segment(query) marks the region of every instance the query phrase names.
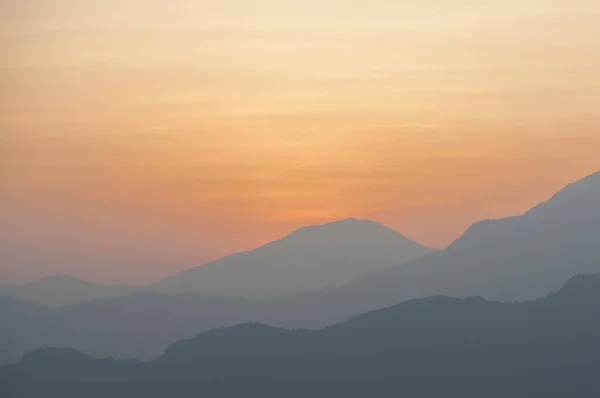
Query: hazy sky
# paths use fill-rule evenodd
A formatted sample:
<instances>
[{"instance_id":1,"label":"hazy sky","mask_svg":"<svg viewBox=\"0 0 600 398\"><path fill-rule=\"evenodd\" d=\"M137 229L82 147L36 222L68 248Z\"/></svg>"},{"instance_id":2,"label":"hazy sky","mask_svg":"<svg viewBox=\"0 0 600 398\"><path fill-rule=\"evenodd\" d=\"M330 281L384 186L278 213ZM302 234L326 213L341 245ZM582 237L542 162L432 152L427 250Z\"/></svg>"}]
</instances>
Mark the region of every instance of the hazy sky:
<instances>
[{"instance_id":1,"label":"hazy sky","mask_svg":"<svg viewBox=\"0 0 600 398\"><path fill-rule=\"evenodd\" d=\"M0 283L17 283L52 274L71 274L102 282L146 282L230 252L249 248L279 237L299 226L354 216L377 220L429 246L444 247L477 219L517 214L543 200L565 184L600 169L600 3L596 0L302 0L0 0L0 250Z\"/></svg>"}]
</instances>

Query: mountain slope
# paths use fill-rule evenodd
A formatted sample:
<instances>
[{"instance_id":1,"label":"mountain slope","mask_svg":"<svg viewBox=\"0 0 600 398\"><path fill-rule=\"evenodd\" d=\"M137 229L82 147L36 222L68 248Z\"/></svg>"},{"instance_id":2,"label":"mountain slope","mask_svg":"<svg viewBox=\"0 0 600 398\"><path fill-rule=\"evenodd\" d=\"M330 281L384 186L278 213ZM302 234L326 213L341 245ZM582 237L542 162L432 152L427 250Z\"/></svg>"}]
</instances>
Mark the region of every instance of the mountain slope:
<instances>
[{"instance_id":1,"label":"mountain slope","mask_svg":"<svg viewBox=\"0 0 600 398\"><path fill-rule=\"evenodd\" d=\"M577 342L585 338L593 338L595 347L600 348L600 318L596 317L600 309L600 274L574 276L558 291L538 300L518 303L505 303L488 301L480 297L462 299L440 296L412 300L390 307L356 316L344 322L319 330L286 330L260 324L244 324L229 328L215 330L201 334L192 339L179 341L168 348L160 360L199 358L213 356L230 359L227 355L255 356L281 355L287 350L301 356L309 352L316 356L328 353L333 356L343 353L347 355L369 355L377 351L380 355L393 348L432 350L437 348L454 349L468 345L477 346L503 342L518 344L526 343ZM600 350L596 354L600 361Z\"/></svg>"},{"instance_id":2,"label":"mountain slope","mask_svg":"<svg viewBox=\"0 0 600 398\"><path fill-rule=\"evenodd\" d=\"M238 383L243 380L262 381L336 381L351 380L390 381L419 388L421 392L427 385L448 385L453 389L477 386L477 393L469 396L491 396L485 392L502 388L503 396L526 386L528 394L518 396L588 396L600 386L597 374L600 362L600 275L582 275L574 278L558 292L538 301L511 304L492 302L479 298L459 299L440 296L414 300L353 318L341 324L315 331L279 329L259 324L243 324L230 328L215 330L172 344L159 359L147 363L137 362L93 359L69 350L44 349L31 352L17 364L0 371L0 378L20 378L26 383L36 380L87 381L105 382L113 381L146 383L160 381L218 380ZM528 388L544 388L549 394L538 395ZM418 396L438 396L444 389L435 394Z\"/></svg>"},{"instance_id":3,"label":"mountain slope","mask_svg":"<svg viewBox=\"0 0 600 398\"><path fill-rule=\"evenodd\" d=\"M285 327L323 327L361 313L393 305L406 300L437 295L456 297L479 296L498 301L520 301L540 298L559 288L575 274L600 272L600 171L567 186L547 201L533 208L521 216L478 222L468 229L465 234L445 250L430 253L402 265L365 274L342 286L317 290L291 297L281 297L276 305L288 308L267 319L270 324Z\"/></svg>"},{"instance_id":4,"label":"mountain slope","mask_svg":"<svg viewBox=\"0 0 600 398\"><path fill-rule=\"evenodd\" d=\"M600 173L569 186L545 203L519 217L478 223L447 250L432 253L399 267L368 274L340 287L315 290L296 295L263 299L253 299L201 296L196 294L170 295L155 293L142 293L111 299L85 302L55 310L38 326L40 334L18 346L23 347L45 345L68 346L79 349L92 356L114 356L150 359L158 356L167 344L212 329L247 322L260 322L286 328L319 328L343 321L352 316L396 304L409 299L442 294L459 297L474 296L510 301L541 297L555 290L577 273L600 272L600 212L594 210L600 205Z\"/></svg>"},{"instance_id":5,"label":"mountain slope","mask_svg":"<svg viewBox=\"0 0 600 398\"><path fill-rule=\"evenodd\" d=\"M25 350L32 348L40 347L34 343L39 340L38 332L44 330L47 321L52 311L50 309L34 304L22 302L11 297L0 295L0 364L9 363L19 360Z\"/></svg>"},{"instance_id":6,"label":"mountain slope","mask_svg":"<svg viewBox=\"0 0 600 398\"><path fill-rule=\"evenodd\" d=\"M497 220L487 220L474 224L466 233L447 249L424 256L400 266L367 274L338 289L328 289L320 292L321 298L332 305L345 306L349 313L374 309L390 305L409 299L441 294L457 297L484 296L489 299L503 301L528 300L541 297L557 289L569 278L579 273L591 273L600 272L600 172L567 186L550 199L520 216Z\"/></svg>"},{"instance_id":7,"label":"mountain slope","mask_svg":"<svg viewBox=\"0 0 600 398\"><path fill-rule=\"evenodd\" d=\"M26 350L38 347L70 347L81 351L91 356L150 359L158 357L167 345L179 339L193 336L199 332L219 327L230 326L256 318L260 303L255 300L242 298L202 296L194 293L175 295L165 295L155 292L142 292L109 299L86 301L55 309L51 309L19 301L7 296L0 296L0 323L7 326L0 329L0 364L18 360Z\"/></svg>"},{"instance_id":8,"label":"mountain slope","mask_svg":"<svg viewBox=\"0 0 600 398\"><path fill-rule=\"evenodd\" d=\"M384 269L413 259L432 251L373 221L349 219L318 226L304 227L281 239L258 248L252 251L229 256L211 263L184 271L165 280L154 286L155 290L166 293L179 293L192 291L210 295L229 295L259 298L281 295L289 295L308 290L344 284L366 272Z\"/></svg>"},{"instance_id":9,"label":"mountain slope","mask_svg":"<svg viewBox=\"0 0 600 398\"><path fill-rule=\"evenodd\" d=\"M140 289L132 286L101 286L90 282L67 276L51 276L21 286L17 286L0 288L0 293L17 299L21 301L39 304L53 308L59 307L81 301L105 298L115 297L133 292Z\"/></svg>"}]
</instances>

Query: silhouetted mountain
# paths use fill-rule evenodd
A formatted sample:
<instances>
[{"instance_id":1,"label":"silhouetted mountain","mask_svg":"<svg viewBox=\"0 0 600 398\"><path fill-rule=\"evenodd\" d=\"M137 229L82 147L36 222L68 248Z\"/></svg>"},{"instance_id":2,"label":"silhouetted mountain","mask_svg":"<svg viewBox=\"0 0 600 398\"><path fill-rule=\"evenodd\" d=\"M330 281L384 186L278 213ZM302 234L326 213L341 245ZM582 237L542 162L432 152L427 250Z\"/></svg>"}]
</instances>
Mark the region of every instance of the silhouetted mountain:
<instances>
[{"instance_id":1,"label":"silhouetted mountain","mask_svg":"<svg viewBox=\"0 0 600 398\"><path fill-rule=\"evenodd\" d=\"M597 376L600 363L600 275L575 277L558 292L536 301L510 304L486 301L482 298L455 299L441 296L413 300L391 307L355 317L343 323L317 331L279 329L259 324L245 324L229 328L211 331L171 345L159 359L147 363L106 359L93 359L69 350L40 350L29 353L18 364L1 369L0 380L17 379L27 384L37 380L107 382L208 381L218 380L238 383L244 381L361 381L394 382L404 386L423 387L434 385L447 387L425 396L437 396L441 393L454 394L466 388L478 387L469 396L505 396L512 390L511 396L592 396L600 389L600 380Z\"/></svg>"},{"instance_id":2,"label":"silhouetted mountain","mask_svg":"<svg viewBox=\"0 0 600 398\"><path fill-rule=\"evenodd\" d=\"M4 287L0 289L0 294L8 295L22 301L38 304L54 308L70 304L81 301L115 297L134 292L141 289L137 287L127 286L102 286L83 280L67 276L51 276L20 286Z\"/></svg>"},{"instance_id":3,"label":"silhouetted mountain","mask_svg":"<svg viewBox=\"0 0 600 398\"><path fill-rule=\"evenodd\" d=\"M342 323L316 331L279 329L260 324L245 324L200 334L193 339L180 341L170 346L159 360L207 361L207 365L222 369L228 366L235 367L239 359L276 357L285 357L287 352L291 357L302 358L308 354L315 357L329 356L333 359L343 357L380 360L402 353L411 355L415 349L424 353L454 351L458 354L467 346L494 351L499 346L509 347L524 346L539 353L542 347L560 349L559 344L578 346L579 342L594 350L587 351L585 358L600 362L600 319L597 315L600 311L600 274L576 276L557 292L535 301L516 303L491 302L479 296L463 299L440 296L412 300L390 307L354 317ZM380 370L361 369L367 377L380 377ZM414 354L406 364L416 365L424 358ZM502 355L489 357L490 366L496 366ZM527 364L508 362L504 364L514 369ZM388 377L394 377L398 369L390 367ZM250 370L240 371L239 377L245 378ZM339 371L320 368L323 373ZM424 361L423 365L434 367L433 363ZM478 373L481 369L473 368L470 372ZM462 356L475 354L462 351ZM544 356L553 356L557 353L549 352ZM364 360L360 360L361 367L366 366ZM215 364L219 357L224 363ZM407 358L396 358L403 362ZM453 369L445 369L450 374Z\"/></svg>"},{"instance_id":4,"label":"silhouetted mountain","mask_svg":"<svg viewBox=\"0 0 600 398\"><path fill-rule=\"evenodd\" d=\"M155 285L156 290L166 293L196 292L211 295L232 295L259 298L281 295L289 295L308 290L341 285L369 271L385 269L405 262L432 251L392 230L372 221L349 219L322 225L302 228L283 238L248 252L235 254L202 266L186 270Z\"/></svg>"},{"instance_id":5,"label":"silhouetted mountain","mask_svg":"<svg viewBox=\"0 0 600 398\"><path fill-rule=\"evenodd\" d=\"M116 298L82 302L52 310L20 302L8 297L0 298L0 321L11 326L0 331L0 352L5 351L1 363L18 360L27 349L46 346L69 347L80 350L91 356L151 359L160 355L166 346L179 339L191 337L199 332L218 327L230 326L247 321L256 315L258 304L252 299L203 296L197 294L165 295L155 292L142 292Z\"/></svg>"},{"instance_id":6,"label":"silhouetted mountain","mask_svg":"<svg viewBox=\"0 0 600 398\"><path fill-rule=\"evenodd\" d=\"M215 297L190 294L169 296L157 293L142 293L110 299L79 303L52 311L40 320L35 332L15 333L20 342L15 347L56 346L69 346L98 357L110 356L149 359L157 357L167 344L201 332L245 322L260 322L287 328L319 328L343 321L352 316L399 303L408 299L443 294L457 297L478 296L509 301L540 297L555 290L577 273L600 270L600 212L594 211L600 204L599 173L569 186L548 201L519 217L478 223L447 250L430 254L399 267L367 274L343 286L311 291L296 295L263 299L247 299L236 297ZM13 321L13 329L18 332L20 323ZM0 348L12 345L0 341Z\"/></svg>"},{"instance_id":7,"label":"silhouetted mountain","mask_svg":"<svg viewBox=\"0 0 600 398\"><path fill-rule=\"evenodd\" d=\"M600 171L566 187L550 199L520 216L497 220L488 220L474 224L466 233L447 249L421 257L400 266L367 274L344 286L334 289L326 289L301 299L307 302L318 300L322 303L321 308L336 308L339 312L337 316L350 315L394 304L405 300L441 294L455 297L480 296L499 301L529 300L542 297L559 288L566 280L579 273L591 273L600 272Z\"/></svg>"},{"instance_id":8,"label":"silhouetted mountain","mask_svg":"<svg viewBox=\"0 0 600 398\"><path fill-rule=\"evenodd\" d=\"M39 340L38 331L42 332L46 329L45 325L51 312L48 308L20 301L8 296L0 296L0 364L10 363L19 360L25 350L36 347L32 342Z\"/></svg>"}]
</instances>

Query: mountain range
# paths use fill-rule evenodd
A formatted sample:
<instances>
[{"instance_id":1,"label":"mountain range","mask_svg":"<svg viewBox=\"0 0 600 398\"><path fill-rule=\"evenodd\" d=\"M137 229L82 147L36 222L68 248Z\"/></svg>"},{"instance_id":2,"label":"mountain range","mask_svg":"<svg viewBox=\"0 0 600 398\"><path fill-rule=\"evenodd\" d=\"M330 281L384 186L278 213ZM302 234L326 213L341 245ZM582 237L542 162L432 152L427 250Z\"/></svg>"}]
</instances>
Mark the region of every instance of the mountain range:
<instances>
[{"instance_id":1,"label":"mountain range","mask_svg":"<svg viewBox=\"0 0 600 398\"><path fill-rule=\"evenodd\" d=\"M519 303L491 302L479 297L462 299L439 296L413 300L352 318L345 322L319 330L287 330L256 323L248 323L229 328L213 330L170 345L159 359L148 362L108 359L94 359L73 349L43 348L29 352L17 364L0 369L0 381L12 388L17 384L33 385L37 382L88 383L110 383L122 393L123 389L160 382L210 382L216 380L233 384L241 382L320 381L376 381L379 388L392 381L403 389L414 388L418 396L513 396L544 396L548 397L579 396L600 391L600 381L597 377L600 363L600 275L577 275L557 292L538 300ZM465 395L454 395L466 389L471 391Z\"/></svg>"},{"instance_id":2,"label":"mountain range","mask_svg":"<svg viewBox=\"0 0 600 398\"><path fill-rule=\"evenodd\" d=\"M429 253L431 250L378 223L368 220L349 219L321 225L304 227L283 238L248 252L235 254L199 267L188 269L156 284L151 289L165 293L175 293L196 292L207 295L227 295L257 298L297 294L305 291L341 285L367 272L386 269Z\"/></svg>"},{"instance_id":3,"label":"mountain range","mask_svg":"<svg viewBox=\"0 0 600 398\"><path fill-rule=\"evenodd\" d=\"M28 302L35 303L54 308L89 300L117 297L143 290L150 290L168 294L174 294L194 292L205 295L235 296L257 298L296 294L306 291L344 284L367 272L387 269L433 251L376 222L351 218L326 224L303 227L282 238L247 252L237 253L209 263L180 272L150 287L118 286L102 286L69 276L52 276L20 286L0 288L0 293Z\"/></svg>"},{"instance_id":4,"label":"mountain range","mask_svg":"<svg viewBox=\"0 0 600 398\"><path fill-rule=\"evenodd\" d=\"M7 319L12 326L3 332L0 345L5 361L15 361L27 348L43 346L68 346L98 357L112 356L148 359L157 357L165 346L179 339L191 337L201 332L246 322L261 322L274 326L292 328L320 328L341 322L352 316L397 304L410 299L441 295L456 297L481 296L491 300L510 302L537 299L557 290L575 274L600 272L600 173L596 173L566 187L548 200L520 216L476 223L460 238L446 250L425 254L406 263L369 272L343 285L266 298L253 298L200 295L196 292L176 294L146 291L113 298L81 302L53 310L23 304L8 298L0 300L0 320ZM289 243L292 238L304 243L309 241L322 244L327 231L357 229L382 228L385 236L398 236L373 223L363 221L349 220L320 227L307 228L259 251L269 254L295 245ZM193 269L188 277L191 281L200 270ZM311 250L305 244L302 249L294 253ZM270 257L261 253L260 258Z\"/></svg>"},{"instance_id":5,"label":"mountain range","mask_svg":"<svg viewBox=\"0 0 600 398\"><path fill-rule=\"evenodd\" d=\"M522 215L498 220L487 220L476 223L447 249L418 258L403 265L366 274L339 288L320 291L321 300L330 300L353 311L359 307L360 312L388 306L404 300L441 294L455 297L482 296L492 300L505 301L529 300L542 297L557 289L567 280L576 274L600 272L600 171L564 188L547 201L533 208Z\"/></svg>"},{"instance_id":6,"label":"mountain range","mask_svg":"<svg viewBox=\"0 0 600 398\"><path fill-rule=\"evenodd\" d=\"M0 287L0 294L9 296L25 302L40 304L52 308L56 308L82 301L116 297L135 292L142 289L141 287L120 285L102 286L91 282L68 276L51 276L19 286Z\"/></svg>"}]
</instances>

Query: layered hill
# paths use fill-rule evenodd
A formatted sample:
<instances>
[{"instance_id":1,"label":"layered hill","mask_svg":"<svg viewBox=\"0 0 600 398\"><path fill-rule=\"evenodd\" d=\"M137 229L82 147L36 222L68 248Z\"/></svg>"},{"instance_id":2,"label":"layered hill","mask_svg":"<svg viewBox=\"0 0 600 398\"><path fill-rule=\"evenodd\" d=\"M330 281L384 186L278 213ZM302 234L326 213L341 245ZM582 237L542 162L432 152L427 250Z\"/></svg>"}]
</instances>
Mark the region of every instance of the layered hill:
<instances>
[{"instance_id":1,"label":"layered hill","mask_svg":"<svg viewBox=\"0 0 600 398\"><path fill-rule=\"evenodd\" d=\"M482 296L488 299L512 302L538 298L558 289L570 278L579 273L600 272L600 172L567 187L549 200L521 216L477 223L447 250L431 253L403 265L366 274L342 286L265 299L252 299L236 297L205 296L192 293L171 295L154 292L145 292L114 298L79 303L52 311L37 322L36 333L25 332L12 334L20 341L0 341L0 351L13 347L70 346L93 356L111 356L150 359L159 356L165 346L179 339L191 337L201 332L245 322L259 322L286 328L320 328L341 322L358 314L390 306L411 299L443 294L456 297ZM29 330L30 318L38 319L39 314L28 315L28 311L21 311L11 318L14 331Z\"/></svg>"},{"instance_id":2,"label":"layered hill","mask_svg":"<svg viewBox=\"0 0 600 398\"><path fill-rule=\"evenodd\" d=\"M155 382L210 382L215 380L229 383L254 382L372 381L374 387L393 381L396 386L416 388L411 394L430 397L469 391L468 396L568 396L591 396L600 389L597 373L600 364L600 275L580 275L570 280L560 291L540 300L520 303L498 303L479 298L458 299L440 296L414 300L359 316L325 329L312 331L279 329L256 323L215 330L173 344L155 361L146 362L91 358L74 350L46 348L29 352L18 364L0 369L0 380L29 384L41 381L62 382L53 386L84 382L90 387L110 383L119 388L132 384L161 386ZM339 384L344 386L352 393L351 385Z\"/></svg>"},{"instance_id":3,"label":"layered hill","mask_svg":"<svg viewBox=\"0 0 600 398\"><path fill-rule=\"evenodd\" d=\"M103 286L83 280L68 276L51 276L19 286L13 286L0 288L0 294L6 295L25 302L35 303L49 307L55 308L71 304L82 301L116 297L140 290L139 287L117 285L115 286Z\"/></svg>"},{"instance_id":4,"label":"layered hill","mask_svg":"<svg viewBox=\"0 0 600 398\"><path fill-rule=\"evenodd\" d=\"M313 302L318 294L320 303L329 303L323 307L335 308L347 315L392 305L405 300L442 294L455 297L482 296L492 300L507 301L529 300L542 297L560 288L564 282L576 274L600 272L600 171L567 186L547 201L533 208L521 216L478 222L468 229L465 234L445 250L432 253L396 267L369 273L338 289L326 289L303 299L306 303Z\"/></svg>"},{"instance_id":5,"label":"layered hill","mask_svg":"<svg viewBox=\"0 0 600 398\"><path fill-rule=\"evenodd\" d=\"M304 227L283 238L248 252L235 254L199 267L191 268L173 276L155 285L153 289L163 293L175 293L196 292L206 295L228 295L261 298L282 295L292 295L306 291L344 284L365 273L389 268L431 252L431 250L376 222L356 219L349 219L322 225Z\"/></svg>"}]
</instances>

